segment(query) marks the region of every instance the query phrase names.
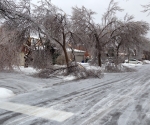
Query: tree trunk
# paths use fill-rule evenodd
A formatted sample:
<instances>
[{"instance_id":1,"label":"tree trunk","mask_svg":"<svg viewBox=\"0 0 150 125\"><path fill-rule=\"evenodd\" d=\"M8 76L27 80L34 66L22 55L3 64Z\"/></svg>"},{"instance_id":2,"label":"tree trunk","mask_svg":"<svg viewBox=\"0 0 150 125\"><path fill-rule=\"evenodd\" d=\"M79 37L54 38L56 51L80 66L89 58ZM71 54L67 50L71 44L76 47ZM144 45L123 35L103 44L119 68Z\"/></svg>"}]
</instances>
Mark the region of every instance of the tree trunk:
<instances>
[{"instance_id":1,"label":"tree trunk","mask_svg":"<svg viewBox=\"0 0 150 125\"><path fill-rule=\"evenodd\" d=\"M65 59L67 67L69 67L69 60L66 48L64 47L66 46L63 46L64 56L65 54Z\"/></svg>"},{"instance_id":2,"label":"tree trunk","mask_svg":"<svg viewBox=\"0 0 150 125\"><path fill-rule=\"evenodd\" d=\"M119 55L119 48L117 46L117 51L116 49L117 52L117 56L116 54L118 60Z\"/></svg>"},{"instance_id":3,"label":"tree trunk","mask_svg":"<svg viewBox=\"0 0 150 125\"><path fill-rule=\"evenodd\" d=\"M119 49L121 45L121 42L120 42L117 47L116 51L116 55L117 59L116 57L117 61L117 64L119 64Z\"/></svg>"},{"instance_id":4,"label":"tree trunk","mask_svg":"<svg viewBox=\"0 0 150 125\"><path fill-rule=\"evenodd\" d=\"M100 68L102 64L101 61L101 53L99 51L98 56L98 66L100 66Z\"/></svg>"},{"instance_id":5,"label":"tree trunk","mask_svg":"<svg viewBox=\"0 0 150 125\"><path fill-rule=\"evenodd\" d=\"M100 45L99 39L97 34L95 33L94 35L96 39L96 47L95 47L98 51L98 56L97 54L98 58L98 66L100 66L100 68L102 64L101 63L101 52L99 52L103 49L102 48Z\"/></svg>"},{"instance_id":6,"label":"tree trunk","mask_svg":"<svg viewBox=\"0 0 150 125\"><path fill-rule=\"evenodd\" d=\"M119 62L119 45L116 50L116 63L118 66Z\"/></svg>"},{"instance_id":7,"label":"tree trunk","mask_svg":"<svg viewBox=\"0 0 150 125\"><path fill-rule=\"evenodd\" d=\"M130 55L130 51L128 47L128 62L129 64Z\"/></svg>"},{"instance_id":8,"label":"tree trunk","mask_svg":"<svg viewBox=\"0 0 150 125\"><path fill-rule=\"evenodd\" d=\"M116 54L116 58L115 65L118 65L119 63L119 48L117 46Z\"/></svg>"}]
</instances>

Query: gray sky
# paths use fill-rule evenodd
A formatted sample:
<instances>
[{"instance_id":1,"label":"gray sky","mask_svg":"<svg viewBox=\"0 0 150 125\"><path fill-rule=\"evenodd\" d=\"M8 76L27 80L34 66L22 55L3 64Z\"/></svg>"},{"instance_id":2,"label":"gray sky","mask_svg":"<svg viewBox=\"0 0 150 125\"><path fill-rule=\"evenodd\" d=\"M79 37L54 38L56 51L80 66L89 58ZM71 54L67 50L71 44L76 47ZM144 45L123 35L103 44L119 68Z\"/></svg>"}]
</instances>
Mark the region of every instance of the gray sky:
<instances>
[{"instance_id":1,"label":"gray sky","mask_svg":"<svg viewBox=\"0 0 150 125\"><path fill-rule=\"evenodd\" d=\"M101 17L106 10L110 1L111 0L51 0L52 3L56 6L62 9L65 13L70 14L71 14L72 10L71 8L75 6L81 7L84 6L87 8L92 10L96 12L97 14L93 17L95 18L95 22L99 23L100 21L101 23ZM141 12L144 9L140 6L143 5L145 5L149 3L150 1L148 0L115 0L124 11L122 12L117 13L117 17L122 19L126 13L127 13L134 16L136 21L145 21L149 23L150 21L150 16L146 16L149 14ZM36 3L39 0L32 0L32 2ZM150 32L149 35L150 37Z\"/></svg>"}]
</instances>

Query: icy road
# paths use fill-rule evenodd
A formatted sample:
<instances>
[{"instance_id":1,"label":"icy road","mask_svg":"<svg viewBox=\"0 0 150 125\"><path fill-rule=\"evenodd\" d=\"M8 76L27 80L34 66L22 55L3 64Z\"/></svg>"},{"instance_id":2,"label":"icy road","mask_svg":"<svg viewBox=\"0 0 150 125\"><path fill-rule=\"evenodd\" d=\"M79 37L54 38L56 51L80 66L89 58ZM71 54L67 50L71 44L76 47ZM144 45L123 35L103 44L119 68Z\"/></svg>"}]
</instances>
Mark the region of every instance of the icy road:
<instances>
[{"instance_id":1,"label":"icy road","mask_svg":"<svg viewBox=\"0 0 150 125\"><path fill-rule=\"evenodd\" d=\"M40 79L31 77L24 74L18 73L0 73L0 87L4 87L13 91L16 95L8 99L0 99L0 125L150 125L150 65L148 64L143 66L135 67L138 72L118 73L110 73L106 74L102 79L89 79L77 81L71 81L66 82L56 78L54 79Z\"/></svg>"}]
</instances>

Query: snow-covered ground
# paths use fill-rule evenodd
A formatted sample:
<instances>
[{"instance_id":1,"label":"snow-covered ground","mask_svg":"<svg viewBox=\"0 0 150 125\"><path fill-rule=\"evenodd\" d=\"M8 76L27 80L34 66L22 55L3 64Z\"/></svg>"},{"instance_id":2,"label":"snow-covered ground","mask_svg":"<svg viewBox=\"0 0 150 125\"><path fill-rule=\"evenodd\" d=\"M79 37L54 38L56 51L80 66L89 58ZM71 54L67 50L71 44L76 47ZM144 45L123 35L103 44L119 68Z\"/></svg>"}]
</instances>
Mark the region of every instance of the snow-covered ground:
<instances>
[{"instance_id":1,"label":"snow-covered ground","mask_svg":"<svg viewBox=\"0 0 150 125\"><path fill-rule=\"evenodd\" d=\"M3 98L7 98L11 97L15 95L11 90L4 88L0 88L0 99Z\"/></svg>"},{"instance_id":2,"label":"snow-covered ground","mask_svg":"<svg viewBox=\"0 0 150 125\"><path fill-rule=\"evenodd\" d=\"M150 64L142 65L132 65L128 64L128 66L137 69L137 72L115 73L106 73L102 79L97 79L93 78L89 79L74 81L64 81L64 79L54 78L47 79L43 79L35 78L29 75L29 74L33 72L27 71L25 73L23 68L21 72L15 73L0 73L0 87L8 89L13 91L15 95L7 99L7 102L0 102L0 124L3 125L150 125L150 71ZM73 114L64 121L58 121L57 118L60 114L56 114L52 115L51 110L63 112ZM42 114L45 109L50 112L50 114L46 114L47 118L35 114ZM12 109L13 105L14 106L26 107L23 109ZM84 64L89 68L88 64ZM35 110L40 106L39 110ZM29 110L32 109L30 112L25 110ZM10 104L8 106L3 104ZM47 119L50 117L54 119ZM65 79L69 79L69 75L68 78Z\"/></svg>"},{"instance_id":3,"label":"snow-covered ground","mask_svg":"<svg viewBox=\"0 0 150 125\"><path fill-rule=\"evenodd\" d=\"M31 67L24 68L26 67L23 66L21 66L18 68L13 69L18 72L23 73L27 75L29 75L39 72L41 70L37 70Z\"/></svg>"},{"instance_id":4,"label":"snow-covered ground","mask_svg":"<svg viewBox=\"0 0 150 125\"><path fill-rule=\"evenodd\" d=\"M144 60L143 63L148 64L150 64L150 61L148 60Z\"/></svg>"},{"instance_id":5,"label":"snow-covered ground","mask_svg":"<svg viewBox=\"0 0 150 125\"><path fill-rule=\"evenodd\" d=\"M131 68L139 66L142 66L144 64L136 64L128 63L124 63L121 65Z\"/></svg>"}]
</instances>

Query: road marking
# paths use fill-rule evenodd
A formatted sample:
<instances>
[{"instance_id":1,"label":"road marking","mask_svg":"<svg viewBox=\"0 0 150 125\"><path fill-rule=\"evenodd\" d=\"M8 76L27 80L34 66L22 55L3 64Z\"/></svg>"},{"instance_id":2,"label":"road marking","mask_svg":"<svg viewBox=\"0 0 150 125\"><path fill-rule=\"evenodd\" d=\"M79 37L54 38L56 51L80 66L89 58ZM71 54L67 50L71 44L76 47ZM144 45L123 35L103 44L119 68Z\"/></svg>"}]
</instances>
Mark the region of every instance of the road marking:
<instances>
[{"instance_id":1,"label":"road marking","mask_svg":"<svg viewBox=\"0 0 150 125\"><path fill-rule=\"evenodd\" d=\"M0 109L2 109L15 112L25 114L31 116L39 117L47 119L54 120L59 122L63 122L64 121L74 115L72 114L74 113L61 111L57 110L54 110L49 108L45 108L33 106L27 105L19 104L8 102L0 102Z\"/></svg>"}]
</instances>

